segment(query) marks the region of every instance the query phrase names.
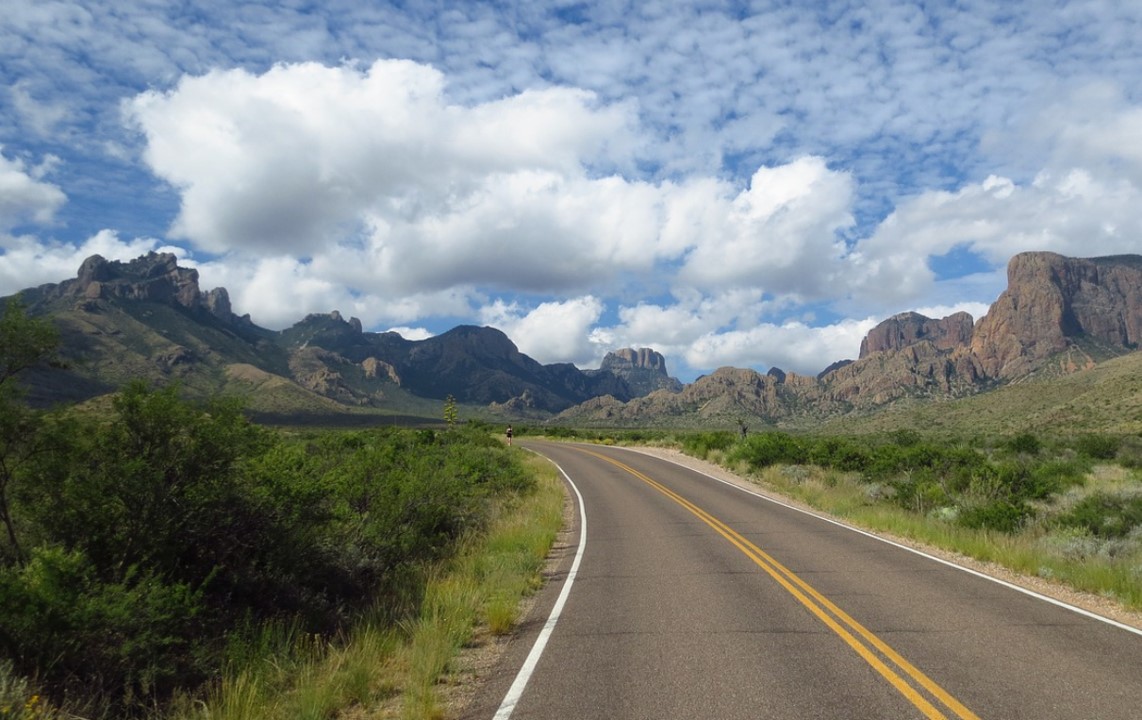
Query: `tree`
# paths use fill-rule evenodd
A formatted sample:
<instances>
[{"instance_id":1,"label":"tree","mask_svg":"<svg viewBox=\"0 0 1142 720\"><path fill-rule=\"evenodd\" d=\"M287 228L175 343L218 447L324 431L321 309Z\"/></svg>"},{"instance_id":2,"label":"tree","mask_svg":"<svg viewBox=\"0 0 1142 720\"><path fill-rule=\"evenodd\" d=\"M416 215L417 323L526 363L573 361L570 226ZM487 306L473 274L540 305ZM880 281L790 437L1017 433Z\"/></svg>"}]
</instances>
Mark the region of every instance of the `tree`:
<instances>
[{"instance_id":1,"label":"tree","mask_svg":"<svg viewBox=\"0 0 1142 720\"><path fill-rule=\"evenodd\" d=\"M18 298L10 298L4 305L0 320L0 521L4 526L11 555L21 564L25 559L11 512L9 497L11 485L16 474L23 465L43 450L38 431L42 420L41 415L27 407L23 402L21 390L14 381L18 374L37 365L54 360L59 341L57 329L47 320L29 317Z\"/></svg>"},{"instance_id":2,"label":"tree","mask_svg":"<svg viewBox=\"0 0 1142 720\"><path fill-rule=\"evenodd\" d=\"M17 296L7 300L0 315L0 387L10 386L15 375L34 366L54 360L59 343L58 330L47 320L29 317L22 303Z\"/></svg>"}]
</instances>

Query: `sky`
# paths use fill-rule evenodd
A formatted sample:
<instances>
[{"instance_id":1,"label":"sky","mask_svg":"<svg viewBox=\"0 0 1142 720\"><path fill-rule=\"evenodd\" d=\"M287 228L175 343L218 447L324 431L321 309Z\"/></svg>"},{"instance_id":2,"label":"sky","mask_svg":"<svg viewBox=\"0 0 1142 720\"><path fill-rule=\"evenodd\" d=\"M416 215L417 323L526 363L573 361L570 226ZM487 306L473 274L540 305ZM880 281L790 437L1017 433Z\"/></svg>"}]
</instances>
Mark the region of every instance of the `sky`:
<instances>
[{"instance_id":1,"label":"sky","mask_svg":"<svg viewBox=\"0 0 1142 720\"><path fill-rule=\"evenodd\" d=\"M183 266L198 268L202 290L225 286L236 311L273 330L334 309L374 330L421 340L464 323L498 327L535 360L597 368L605 352L624 347L654 347L684 382L724 366L816 374L835 361L855 358L867 330L896 313L913 310L937 319L963 309L979 319L1006 286L1006 262L1019 251L1051 251L1078 258L1142 252L1142 8L1137 0L905 2L663 2L278 0L268 4L233 0L0 0L0 295L73 277L86 256L126 261L150 251L174 252Z\"/></svg>"}]
</instances>

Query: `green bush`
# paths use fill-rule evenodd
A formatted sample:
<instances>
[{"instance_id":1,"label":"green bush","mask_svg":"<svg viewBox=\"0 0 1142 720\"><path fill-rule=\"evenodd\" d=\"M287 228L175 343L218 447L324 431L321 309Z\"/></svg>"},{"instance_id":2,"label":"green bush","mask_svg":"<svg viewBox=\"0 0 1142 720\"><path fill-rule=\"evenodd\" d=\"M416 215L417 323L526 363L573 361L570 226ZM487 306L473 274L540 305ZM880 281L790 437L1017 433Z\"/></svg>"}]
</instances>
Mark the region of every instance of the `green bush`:
<instances>
[{"instance_id":1,"label":"green bush","mask_svg":"<svg viewBox=\"0 0 1142 720\"><path fill-rule=\"evenodd\" d=\"M202 607L200 595L184 585L167 583L155 575L128 568L122 580L111 582L99 577L99 571L81 551L44 547L35 549L28 564L0 569L0 616L4 621L4 632L0 634L0 648L25 674L34 675L50 686L72 693L118 696L128 704L134 699L169 694L178 684L205 680L207 670L190 649Z\"/></svg>"},{"instance_id":2,"label":"green bush","mask_svg":"<svg viewBox=\"0 0 1142 720\"><path fill-rule=\"evenodd\" d=\"M1110 435L1096 434L1081 435L1074 441L1074 448L1078 454L1095 460L1113 460L1116 456L1122 441L1119 437Z\"/></svg>"},{"instance_id":3,"label":"green bush","mask_svg":"<svg viewBox=\"0 0 1142 720\"><path fill-rule=\"evenodd\" d=\"M1056 522L1063 527L1081 528L1100 538L1109 539L1126 537L1136 528L1142 526L1142 494L1114 494L1099 492L1086 497L1065 514L1057 518Z\"/></svg>"},{"instance_id":4,"label":"green bush","mask_svg":"<svg viewBox=\"0 0 1142 720\"><path fill-rule=\"evenodd\" d=\"M1004 445L1009 451L1019 454L1036 455L1042 450L1042 444L1039 438L1035 435L1031 433L1022 433L1007 440Z\"/></svg>"},{"instance_id":5,"label":"green bush","mask_svg":"<svg viewBox=\"0 0 1142 720\"><path fill-rule=\"evenodd\" d=\"M683 451L692 456L702 459L707 458L711 450L725 450L731 447L737 440L737 435L728 431L714 431L710 432L689 433L682 436L681 443Z\"/></svg>"},{"instance_id":6,"label":"green bush","mask_svg":"<svg viewBox=\"0 0 1142 720\"><path fill-rule=\"evenodd\" d=\"M846 472L863 472L868 468L871 461L871 455L869 450L849 440L842 438L829 437L817 439L810 447L808 453L808 461L813 464Z\"/></svg>"},{"instance_id":7,"label":"green bush","mask_svg":"<svg viewBox=\"0 0 1142 720\"><path fill-rule=\"evenodd\" d=\"M774 431L750 435L732 447L727 458L732 462L743 461L756 470L778 464L795 465L806 463L809 457L806 443L790 434Z\"/></svg>"},{"instance_id":8,"label":"green bush","mask_svg":"<svg viewBox=\"0 0 1142 720\"><path fill-rule=\"evenodd\" d=\"M152 391L134 384L115 399L113 416L105 420L55 415L36 429L44 452L12 479L13 517L29 553L0 564L0 651L22 676L39 678L53 695L88 698L115 717L144 714L177 691L217 675L230 637L265 623L287 623L306 633L334 633L356 614L388 598L402 599L418 592L408 581L425 562L448 556L461 536L484 526L495 495L529 491L533 482L516 455L485 432L461 427L445 432L391 428L288 439L248 424L236 405L216 402L203 409L180 400L174 389Z\"/></svg>"},{"instance_id":9,"label":"green bush","mask_svg":"<svg viewBox=\"0 0 1142 720\"><path fill-rule=\"evenodd\" d=\"M1025 503L1002 499L964 507L958 512L957 521L964 526L971 528L996 530L1006 533L1013 533L1020 529L1030 517L1034 516L1034 511Z\"/></svg>"}]
</instances>

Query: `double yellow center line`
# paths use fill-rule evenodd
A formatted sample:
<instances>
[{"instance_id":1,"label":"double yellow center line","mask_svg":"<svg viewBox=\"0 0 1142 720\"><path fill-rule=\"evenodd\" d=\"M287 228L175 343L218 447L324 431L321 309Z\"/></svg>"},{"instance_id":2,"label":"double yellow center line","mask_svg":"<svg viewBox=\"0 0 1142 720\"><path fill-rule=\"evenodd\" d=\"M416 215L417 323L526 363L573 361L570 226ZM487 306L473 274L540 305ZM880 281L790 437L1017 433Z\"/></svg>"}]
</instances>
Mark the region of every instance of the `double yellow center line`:
<instances>
[{"instance_id":1,"label":"double yellow center line","mask_svg":"<svg viewBox=\"0 0 1142 720\"><path fill-rule=\"evenodd\" d=\"M965 720L979 720L978 717L884 642L787 568L723 522L648 476L617 460L595 452L584 451L633 475L668 497L696 516L740 550L836 634L928 718L946 720L949 716L934 703L939 703L955 717Z\"/></svg>"}]
</instances>

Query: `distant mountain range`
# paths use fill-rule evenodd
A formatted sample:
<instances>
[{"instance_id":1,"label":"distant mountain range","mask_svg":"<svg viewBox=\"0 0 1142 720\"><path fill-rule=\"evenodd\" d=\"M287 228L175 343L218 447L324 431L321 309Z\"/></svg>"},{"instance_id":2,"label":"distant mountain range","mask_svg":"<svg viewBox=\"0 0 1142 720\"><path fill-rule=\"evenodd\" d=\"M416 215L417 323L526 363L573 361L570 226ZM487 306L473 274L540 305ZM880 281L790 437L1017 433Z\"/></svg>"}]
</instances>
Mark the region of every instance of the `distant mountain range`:
<instances>
[{"instance_id":1,"label":"distant mountain range","mask_svg":"<svg viewBox=\"0 0 1142 720\"><path fill-rule=\"evenodd\" d=\"M544 365L521 353L503 332L489 327L462 326L426 340L408 340L395 333L365 333L356 317L346 320L337 312L310 315L282 332L267 330L233 313L226 289L200 291L197 270L178 267L175 255L153 253L128 262L108 261L97 255L83 261L76 278L23 291L21 297L31 313L50 316L60 328L67 371L40 372L30 379L30 396L39 403L82 401L110 392L134 377L157 383L180 382L189 393L203 395L222 393L245 395L254 411L288 415L292 412L321 413L371 409L438 417L439 402L452 395L461 404L486 406L505 415L545 417L602 394L623 401L660 389L679 391L681 383L668 375L664 358L654 350L621 350L606 357L600 370L580 370L570 364Z\"/></svg>"},{"instance_id":2,"label":"distant mountain range","mask_svg":"<svg viewBox=\"0 0 1142 720\"><path fill-rule=\"evenodd\" d=\"M525 355L498 329L462 326L429 339L413 341L394 333L364 333L360 321L334 313L310 315L285 331L270 331L234 314L225 288L201 292L196 270L179 267L174 255L153 253L124 263L93 256L82 263L76 278L21 292L31 313L50 316L60 328L68 371L42 371L29 378L30 397L40 404L83 401L111 392L130 379L140 377L159 384L177 380L192 395L225 393L243 395L253 412L286 417L297 414L394 413L439 418L440 401L447 397L501 416L578 424L623 425L798 424L871 411L904 399L946 399L974 394L1033 377L1070 373L1137 350L1142 334L1142 255L1079 259L1033 251L1015 256L1008 265L1008 287L978 322L964 312L937 320L909 312L887 319L866 335L856 361L839 360L816 377L724 367L685 386L668 374L664 357L652 349L619 349L607 355L599 369L581 370L570 364L543 365Z\"/></svg>"},{"instance_id":3,"label":"distant mountain range","mask_svg":"<svg viewBox=\"0 0 1142 720\"><path fill-rule=\"evenodd\" d=\"M815 378L772 369L766 374L725 367L686 386L679 394L654 393L622 403L617 398L596 398L559 414L556 421L577 424L623 424L648 419L653 425L724 425L751 420L780 424L816 423L847 414L869 412L904 399L941 400L967 396L1036 377L1069 374L1136 351L1142 338L1142 255L1078 259L1041 251L1016 254L1008 265L1008 286L978 323L966 312L935 320L913 312L893 316L872 329L862 343L858 360L836 362Z\"/></svg>"}]
</instances>

